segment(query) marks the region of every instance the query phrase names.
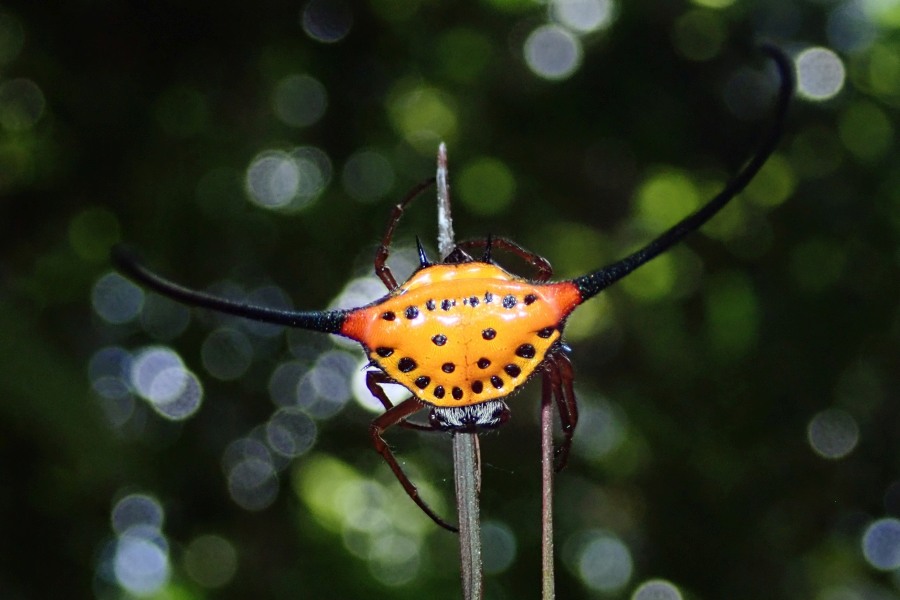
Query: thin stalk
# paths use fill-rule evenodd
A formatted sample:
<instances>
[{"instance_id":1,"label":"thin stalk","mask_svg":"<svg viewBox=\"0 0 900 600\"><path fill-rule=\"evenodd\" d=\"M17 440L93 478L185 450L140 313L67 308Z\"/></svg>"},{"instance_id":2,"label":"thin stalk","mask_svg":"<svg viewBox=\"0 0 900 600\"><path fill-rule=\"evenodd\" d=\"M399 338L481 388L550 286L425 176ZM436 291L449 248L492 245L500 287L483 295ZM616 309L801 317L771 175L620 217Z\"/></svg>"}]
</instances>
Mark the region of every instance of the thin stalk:
<instances>
[{"instance_id":1,"label":"thin stalk","mask_svg":"<svg viewBox=\"0 0 900 600\"><path fill-rule=\"evenodd\" d=\"M463 596L465 600L481 600L483 593L483 579L478 496L480 491L480 472L478 436L474 434L458 433L453 436L453 450L457 503L458 507L460 550Z\"/></svg>"},{"instance_id":2,"label":"thin stalk","mask_svg":"<svg viewBox=\"0 0 900 600\"><path fill-rule=\"evenodd\" d=\"M446 146L442 141L438 148L436 180L438 216L438 247L439 253L442 258L450 254L455 246L455 237L452 220L450 195L448 177L447 154Z\"/></svg>"},{"instance_id":3,"label":"thin stalk","mask_svg":"<svg viewBox=\"0 0 900 600\"><path fill-rule=\"evenodd\" d=\"M453 453L457 507L458 511L462 585L465 600L480 600L483 596L483 584L479 497L481 480L478 438L476 434L458 433L453 435ZM448 256L455 246L450 203L447 163L447 153L445 144L441 143L438 150L437 162L438 242L440 257Z\"/></svg>"},{"instance_id":4,"label":"thin stalk","mask_svg":"<svg viewBox=\"0 0 900 600\"><path fill-rule=\"evenodd\" d=\"M541 409L542 469L542 535L541 539L542 551L542 600L553 600L555 596L554 561L553 506L553 478L555 469L554 460L553 433L553 407L550 377L546 374L543 378L543 389Z\"/></svg>"}]
</instances>

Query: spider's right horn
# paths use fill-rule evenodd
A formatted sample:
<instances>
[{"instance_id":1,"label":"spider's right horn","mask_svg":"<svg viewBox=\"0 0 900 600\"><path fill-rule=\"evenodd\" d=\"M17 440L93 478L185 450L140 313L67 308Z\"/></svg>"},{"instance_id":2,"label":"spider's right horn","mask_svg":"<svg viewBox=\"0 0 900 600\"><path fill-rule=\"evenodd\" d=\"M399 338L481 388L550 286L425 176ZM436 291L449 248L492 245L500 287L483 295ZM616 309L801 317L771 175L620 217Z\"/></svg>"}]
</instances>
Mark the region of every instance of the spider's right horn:
<instances>
[{"instance_id":1,"label":"spider's right horn","mask_svg":"<svg viewBox=\"0 0 900 600\"><path fill-rule=\"evenodd\" d=\"M775 111L775 120L765 137L759 149L744 167L725 186L719 193L697 211L688 216L642 248L621 260L592 273L575 278L572 282L578 289L583 302L667 250L704 224L749 184L774 151L781 137L788 108L795 86L792 60L779 49L772 46L763 46L763 51L770 55L775 62L780 76L780 84Z\"/></svg>"}]
</instances>

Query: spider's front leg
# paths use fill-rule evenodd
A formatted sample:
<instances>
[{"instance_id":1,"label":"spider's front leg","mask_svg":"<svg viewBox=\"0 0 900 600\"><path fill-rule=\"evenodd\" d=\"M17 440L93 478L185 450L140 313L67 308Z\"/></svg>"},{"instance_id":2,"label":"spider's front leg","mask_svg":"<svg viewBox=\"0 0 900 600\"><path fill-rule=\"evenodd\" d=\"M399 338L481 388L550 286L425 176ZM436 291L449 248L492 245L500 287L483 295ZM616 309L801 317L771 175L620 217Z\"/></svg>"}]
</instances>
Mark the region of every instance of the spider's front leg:
<instances>
[{"instance_id":1,"label":"spider's front leg","mask_svg":"<svg viewBox=\"0 0 900 600\"><path fill-rule=\"evenodd\" d=\"M376 274L390 291L397 289L398 284L386 262L390 252L390 248L395 229L404 212L407 205L435 182L435 178L430 178L411 189L398 205L393 207L387 229L377 250L374 262L374 270Z\"/></svg>"},{"instance_id":2,"label":"spider's front leg","mask_svg":"<svg viewBox=\"0 0 900 600\"><path fill-rule=\"evenodd\" d=\"M404 422L407 417L423 408L423 403L415 397L410 398L391 408L374 420L370 426L370 433L375 450L382 456L409 497L438 525L452 532L459 532L456 527L448 523L436 514L420 496L417 488L409 479L396 460L390 448L382 437L383 433L392 426Z\"/></svg>"}]
</instances>

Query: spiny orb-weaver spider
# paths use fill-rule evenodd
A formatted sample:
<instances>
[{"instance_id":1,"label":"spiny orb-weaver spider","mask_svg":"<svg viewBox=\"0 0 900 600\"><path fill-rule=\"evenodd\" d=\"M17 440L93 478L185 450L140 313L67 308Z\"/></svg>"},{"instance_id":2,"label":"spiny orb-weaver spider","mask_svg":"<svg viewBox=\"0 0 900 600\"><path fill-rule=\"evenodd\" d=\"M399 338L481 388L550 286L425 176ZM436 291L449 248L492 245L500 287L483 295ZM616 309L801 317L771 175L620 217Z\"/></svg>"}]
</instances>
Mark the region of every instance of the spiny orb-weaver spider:
<instances>
[{"instance_id":1,"label":"spiny orb-weaver spider","mask_svg":"<svg viewBox=\"0 0 900 600\"><path fill-rule=\"evenodd\" d=\"M434 181L430 179L414 189L395 207L375 259L375 272L390 292L369 305L347 310L313 311L280 310L239 303L189 289L160 277L142 265L136 255L119 245L112 250L112 261L123 274L176 301L263 322L340 335L359 342L372 363L366 375L367 387L386 410L370 424L372 442L412 500L438 525L456 532L423 501L381 435L394 425L423 430L471 432L496 428L509 419L509 410L504 400L539 372L545 380L544 391L556 400L564 438L557 450L557 471L565 466L578 415L573 386L573 366L560 339L567 317L577 306L663 252L700 227L749 184L773 152L779 140L794 86L792 64L779 50L766 48L778 67L780 82L774 122L756 153L713 199L639 250L606 267L567 281L553 282L550 262L503 237L461 242L441 263L432 264L419 244L420 266L407 281L399 286L386 262L395 228L408 204ZM516 277L492 262L491 249L498 248L516 254L538 270L533 280ZM393 406L381 385L390 383L402 384L413 396ZM423 409L428 409L428 425L410 422L406 418ZM468 252L476 248L482 249L481 259L474 259Z\"/></svg>"}]
</instances>

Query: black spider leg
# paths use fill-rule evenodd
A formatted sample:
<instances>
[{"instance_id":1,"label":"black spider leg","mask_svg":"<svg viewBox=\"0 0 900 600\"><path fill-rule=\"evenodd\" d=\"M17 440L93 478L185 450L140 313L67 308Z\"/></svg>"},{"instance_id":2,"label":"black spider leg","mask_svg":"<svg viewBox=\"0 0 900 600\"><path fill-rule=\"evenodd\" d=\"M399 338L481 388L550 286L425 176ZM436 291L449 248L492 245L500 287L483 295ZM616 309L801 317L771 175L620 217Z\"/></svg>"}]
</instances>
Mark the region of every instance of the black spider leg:
<instances>
[{"instance_id":1,"label":"black spider leg","mask_svg":"<svg viewBox=\"0 0 900 600\"><path fill-rule=\"evenodd\" d=\"M482 239L468 240L458 243L457 247L464 250L475 248L486 248L486 254L488 246L491 250L498 248L511 253L519 257L538 271L533 280L538 283L543 283L549 281L552 277L553 271L549 261L545 258L524 248L515 242L505 238L489 236L487 239Z\"/></svg>"},{"instance_id":2,"label":"black spider leg","mask_svg":"<svg viewBox=\"0 0 900 600\"><path fill-rule=\"evenodd\" d=\"M450 524L436 514L420 496L417 488L409 479L397 461L392 451L382 436L387 429L396 425L412 429L427 430L433 430L430 426L418 425L407 421L408 417L426 407L419 399L413 396L396 405L392 404L380 386L380 381L384 375L377 372L373 372L372 376L367 375L367 386L386 408L384 413L370 423L370 433L375 450L382 456L407 494L419 507L428 516L438 525L452 532L458 532L458 528Z\"/></svg>"},{"instance_id":3,"label":"black spider leg","mask_svg":"<svg viewBox=\"0 0 900 600\"><path fill-rule=\"evenodd\" d=\"M408 204L417 197L425 190L434 184L436 178L432 177L415 186L398 204L393 207L387 229L377 250L374 262L374 270L376 274L391 292L399 288L398 284L386 262L389 255L392 240L396 227Z\"/></svg>"},{"instance_id":4,"label":"black spider leg","mask_svg":"<svg viewBox=\"0 0 900 600\"><path fill-rule=\"evenodd\" d=\"M555 454L556 461L555 468L557 472L561 471L567 464L574 433L578 420L578 407L573 385L574 381L574 370L571 360L561 346L555 346L546 356L543 367L543 384L542 393L544 402L549 402L551 394L557 403L563 436L563 440L556 449Z\"/></svg>"}]
</instances>

